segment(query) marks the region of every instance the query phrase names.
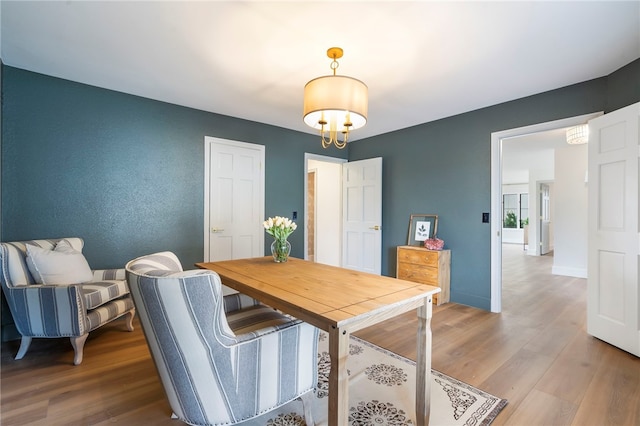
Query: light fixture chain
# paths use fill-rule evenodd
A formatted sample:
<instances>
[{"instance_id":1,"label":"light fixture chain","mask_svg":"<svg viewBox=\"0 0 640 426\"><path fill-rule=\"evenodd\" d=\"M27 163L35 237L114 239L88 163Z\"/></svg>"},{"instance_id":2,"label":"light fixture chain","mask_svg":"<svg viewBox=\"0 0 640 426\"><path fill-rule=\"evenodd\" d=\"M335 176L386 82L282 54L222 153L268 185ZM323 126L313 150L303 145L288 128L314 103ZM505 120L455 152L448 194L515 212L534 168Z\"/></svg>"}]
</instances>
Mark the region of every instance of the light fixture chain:
<instances>
[{"instance_id":1,"label":"light fixture chain","mask_svg":"<svg viewBox=\"0 0 640 426\"><path fill-rule=\"evenodd\" d=\"M333 71L333 75L335 76L336 75L336 71L339 66L339 64L337 60L335 59L331 62L330 67Z\"/></svg>"}]
</instances>

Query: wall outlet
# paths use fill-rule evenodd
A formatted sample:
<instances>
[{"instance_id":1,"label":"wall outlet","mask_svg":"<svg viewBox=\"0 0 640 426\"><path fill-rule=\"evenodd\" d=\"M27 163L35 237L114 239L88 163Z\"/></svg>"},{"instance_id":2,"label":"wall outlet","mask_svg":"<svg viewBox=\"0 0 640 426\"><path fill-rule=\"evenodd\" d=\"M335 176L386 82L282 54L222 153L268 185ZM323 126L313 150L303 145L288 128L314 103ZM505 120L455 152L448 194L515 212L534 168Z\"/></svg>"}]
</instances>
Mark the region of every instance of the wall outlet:
<instances>
[{"instance_id":1,"label":"wall outlet","mask_svg":"<svg viewBox=\"0 0 640 426\"><path fill-rule=\"evenodd\" d=\"M297 211L293 211L292 215L292 219L295 220L297 219Z\"/></svg>"},{"instance_id":2,"label":"wall outlet","mask_svg":"<svg viewBox=\"0 0 640 426\"><path fill-rule=\"evenodd\" d=\"M483 212L482 215L482 223L489 223L490 221L490 213L486 212Z\"/></svg>"}]
</instances>

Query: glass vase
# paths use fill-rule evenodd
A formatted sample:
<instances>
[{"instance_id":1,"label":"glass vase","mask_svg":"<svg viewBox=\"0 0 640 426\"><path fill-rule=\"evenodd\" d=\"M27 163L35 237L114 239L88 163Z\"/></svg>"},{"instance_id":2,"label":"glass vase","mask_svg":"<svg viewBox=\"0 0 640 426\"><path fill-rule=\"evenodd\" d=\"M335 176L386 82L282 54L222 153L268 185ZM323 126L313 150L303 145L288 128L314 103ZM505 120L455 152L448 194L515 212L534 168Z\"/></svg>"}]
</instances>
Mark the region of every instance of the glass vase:
<instances>
[{"instance_id":1,"label":"glass vase","mask_svg":"<svg viewBox=\"0 0 640 426\"><path fill-rule=\"evenodd\" d=\"M275 262L280 263L287 262L291 249L291 244L287 240L281 241L283 240L274 240L271 246L271 251Z\"/></svg>"}]
</instances>

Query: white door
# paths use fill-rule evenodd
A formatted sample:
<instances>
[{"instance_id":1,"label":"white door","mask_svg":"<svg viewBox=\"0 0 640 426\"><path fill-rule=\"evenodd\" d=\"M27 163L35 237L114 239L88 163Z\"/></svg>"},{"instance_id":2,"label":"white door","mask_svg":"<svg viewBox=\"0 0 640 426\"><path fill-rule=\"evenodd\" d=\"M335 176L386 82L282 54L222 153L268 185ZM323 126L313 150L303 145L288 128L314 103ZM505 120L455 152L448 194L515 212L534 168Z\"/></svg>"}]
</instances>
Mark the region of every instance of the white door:
<instances>
[{"instance_id":1,"label":"white door","mask_svg":"<svg viewBox=\"0 0 640 426\"><path fill-rule=\"evenodd\" d=\"M639 146L640 102L589 121L589 142L588 195L589 199L588 236L588 284L587 307L587 330L589 334L640 357L640 320L638 280L639 231L638 220L639 182L638 165L640 159Z\"/></svg>"},{"instance_id":2,"label":"white door","mask_svg":"<svg viewBox=\"0 0 640 426\"><path fill-rule=\"evenodd\" d=\"M540 184L540 221L539 225L540 235L540 255L548 254L550 250L550 230L549 232L550 224L550 189L548 184Z\"/></svg>"},{"instance_id":3,"label":"white door","mask_svg":"<svg viewBox=\"0 0 640 426\"><path fill-rule=\"evenodd\" d=\"M382 157L343 163L343 252L342 267L377 274L381 273L382 204Z\"/></svg>"},{"instance_id":4,"label":"white door","mask_svg":"<svg viewBox=\"0 0 640 426\"><path fill-rule=\"evenodd\" d=\"M264 256L264 230L262 226L264 219L264 166L265 146L210 137L205 137L205 198L204 257L205 261L216 261Z\"/></svg>"}]
</instances>

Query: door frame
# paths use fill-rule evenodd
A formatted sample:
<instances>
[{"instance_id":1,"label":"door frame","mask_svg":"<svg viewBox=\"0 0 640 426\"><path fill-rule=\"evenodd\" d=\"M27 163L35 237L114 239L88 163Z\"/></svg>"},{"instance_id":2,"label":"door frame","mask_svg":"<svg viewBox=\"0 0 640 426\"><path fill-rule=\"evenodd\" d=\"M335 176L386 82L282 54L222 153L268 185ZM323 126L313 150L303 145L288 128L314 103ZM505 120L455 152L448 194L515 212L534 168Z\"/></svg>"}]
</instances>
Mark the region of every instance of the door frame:
<instances>
[{"instance_id":1,"label":"door frame","mask_svg":"<svg viewBox=\"0 0 640 426\"><path fill-rule=\"evenodd\" d=\"M308 261L308 248L307 219L306 208L308 201L308 187L307 174L310 170L308 164L308 160L314 160L322 162L341 164L348 162L348 160L343 158L333 157L316 154L308 153L305 152L304 159L304 198L303 205L305 206L304 223L304 259ZM340 202L342 202L342 188L340 187L335 189L338 191ZM342 249L342 234L340 234L340 246ZM318 174L316 174L316 186L317 184ZM342 213L341 214L340 223L342 223ZM320 230L316 229L316 232L321 232Z\"/></svg>"},{"instance_id":2,"label":"door frame","mask_svg":"<svg viewBox=\"0 0 640 426\"><path fill-rule=\"evenodd\" d=\"M263 145L226 139L209 136L204 136L204 225L203 229L204 247L203 253L205 262L210 261L210 254L209 250L210 244L210 216L209 212L210 198L211 158L211 146L214 144L222 144L242 148L255 150L261 153L262 158L260 192L261 201L259 206L260 212L259 217L264 218L265 206L265 146ZM264 247L264 233L260 233L260 246Z\"/></svg>"},{"instance_id":3,"label":"door frame","mask_svg":"<svg viewBox=\"0 0 640 426\"><path fill-rule=\"evenodd\" d=\"M516 128L491 133L491 201L490 214L491 268L491 291L490 306L491 312L501 312L502 300L502 144L504 139L579 125L599 116L603 115L603 111L592 113Z\"/></svg>"}]
</instances>

